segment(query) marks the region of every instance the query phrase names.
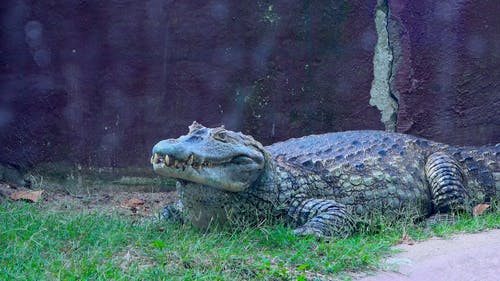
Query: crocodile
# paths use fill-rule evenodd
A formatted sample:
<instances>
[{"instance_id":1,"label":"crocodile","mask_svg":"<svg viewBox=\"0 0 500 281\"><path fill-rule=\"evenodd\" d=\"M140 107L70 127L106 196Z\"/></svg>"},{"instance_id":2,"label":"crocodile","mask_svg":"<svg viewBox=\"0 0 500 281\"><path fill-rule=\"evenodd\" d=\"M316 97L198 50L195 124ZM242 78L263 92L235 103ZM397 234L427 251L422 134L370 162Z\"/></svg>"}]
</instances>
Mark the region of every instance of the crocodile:
<instances>
[{"instance_id":1,"label":"crocodile","mask_svg":"<svg viewBox=\"0 0 500 281\"><path fill-rule=\"evenodd\" d=\"M293 227L296 234L322 237L347 236L354 232L360 220L374 214L397 217L407 213L423 218L438 214L448 214L456 212L469 212L474 204L499 200L500 194L500 144L477 147L460 147L436 142L406 134L372 130L338 132L294 138L265 147L252 137L239 132L233 132L223 127L207 128L195 121L189 128L188 134L175 139L162 140L153 147L151 161L154 171L163 176L176 179L179 201L166 207L163 211L164 218L192 223L197 228L208 228L212 225L258 225L269 219L278 219Z\"/></svg>"}]
</instances>

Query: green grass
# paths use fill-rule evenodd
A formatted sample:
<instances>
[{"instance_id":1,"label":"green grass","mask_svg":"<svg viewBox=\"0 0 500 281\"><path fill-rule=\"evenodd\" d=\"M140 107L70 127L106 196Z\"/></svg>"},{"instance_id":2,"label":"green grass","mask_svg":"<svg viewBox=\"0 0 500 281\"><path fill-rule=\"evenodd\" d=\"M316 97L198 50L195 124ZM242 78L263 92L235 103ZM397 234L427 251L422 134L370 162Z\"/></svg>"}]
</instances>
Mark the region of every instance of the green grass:
<instances>
[{"instance_id":1,"label":"green grass","mask_svg":"<svg viewBox=\"0 0 500 281\"><path fill-rule=\"evenodd\" d=\"M473 232L500 227L500 213L497 209L480 217L459 216L455 225L440 223L427 230L410 223L393 224L383 220L351 237L328 242L315 239L294 236L291 230L282 226L268 226L231 232L223 231L204 233L189 227L145 219L86 211L78 212L70 208L66 211L55 211L46 205L17 202L5 202L0 204L0 280L319 280L342 276L349 278L344 272L376 268L382 258L391 253L391 246L397 244L405 232L416 241L435 235L446 236L460 231Z\"/></svg>"}]
</instances>

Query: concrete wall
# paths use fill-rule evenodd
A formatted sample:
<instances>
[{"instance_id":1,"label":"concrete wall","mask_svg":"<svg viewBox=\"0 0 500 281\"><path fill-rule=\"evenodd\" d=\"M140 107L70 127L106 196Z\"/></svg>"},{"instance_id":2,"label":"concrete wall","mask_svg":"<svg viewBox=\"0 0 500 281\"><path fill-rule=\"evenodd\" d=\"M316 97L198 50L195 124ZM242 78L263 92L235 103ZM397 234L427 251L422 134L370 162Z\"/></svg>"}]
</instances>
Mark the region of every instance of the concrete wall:
<instances>
[{"instance_id":1,"label":"concrete wall","mask_svg":"<svg viewBox=\"0 0 500 281\"><path fill-rule=\"evenodd\" d=\"M0 127L0 161L26 165L49 161L68 161L75 164L118 167L148 165L152 145L161 139L177 136L186 132L189 125L194 119L209 127L224 124L229 128L246 132L266 144L292 137L325 132L359 129L385 129L414 134L449 143L470 145L500 142L500 117L498 113L500 102L500 22L498 1L437 1L230 1L136 1L43 1L9 0L1 2Z\"/></svg>"}]
</instances>

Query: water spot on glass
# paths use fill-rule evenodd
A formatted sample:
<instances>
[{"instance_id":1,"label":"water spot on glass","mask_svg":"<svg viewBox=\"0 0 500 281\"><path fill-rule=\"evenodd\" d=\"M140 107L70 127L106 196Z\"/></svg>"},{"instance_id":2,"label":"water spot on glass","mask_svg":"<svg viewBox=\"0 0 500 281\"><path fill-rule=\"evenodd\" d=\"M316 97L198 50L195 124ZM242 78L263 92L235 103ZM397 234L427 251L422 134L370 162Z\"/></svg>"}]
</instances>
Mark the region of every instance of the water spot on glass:
<instances>
[{"instance_id":1,"label":"water spot on glass","mask_svg":"<svg viewBox=\"0 0 500 281\"><path fill-rule=\"evenodd\" d=\"M45 67L49 65L51 61L50 53L47 50L41 49L40 50L36 50L33 55L33 58L37 65L41 67Z\"/></svg>"},{"instance_id":2,"label":"water spot on glass","mask_svg":"<svg viewBox=\"0 0 500 281\"><path fill-rule=\"evenodd\" d=\"M360 42L362 47L365 51L373 51L377 38L377 37L374 31L370 28L370 29L365 31L361 36Z\"/></svg>"},{"instance_id":3,"label":"water spot on glass","mask_svg":"<svg viewBox=\"0 0 500 281\"><path fill-rule=\"evenodd\" d=\"M43 27L41 23L38 21L29 21L25 26L25 31L26 39L31 42L33 43L37 42L41 42L42 38L43 31Z\"/></svg>"},{"instance_id":4,"label":"water spot on glass","mask_svg":"<svg viewBox=\"0 0 500 281\"><path fill-rule=\"evenodd\" d=\"M3 108L0 108L0 128L5 126L9 124L13 119L13 115L11 111L7 109Z\"/></svg>"},{"instance_id":5,"label":"water spot on glass","mask_svg":"<svg viewBox=\"0 0 500 281\"><path fill-rule=\"evenodd\" d=\"M436 1L435 4L436 2L434 9L434 15L436 19L440 21L451 22L456 20L459 15L462 3L458 3L442 1Z\"/></svg>"},{"instance_id":6,"label":"water spot on glass","mask_svg":"<svg viewBox=\"0 0 500 281\"><path fill-rule=\"evenodd\" d=\"M213 17L218 20L222 20L226 19L229 13L229 10L225 1L218 1L211 6L210 10L212 17Z\"/></svg>"},{"instance_id":7,"label":"water spot on glass","mask_svg":"<svg viewBox=\"0 0 500 281\"><path fill-rule=\"evenodd\" d=\"M483 38L478 35L474 35L470 37L466 43L466 47L469 53L472 57L480 58L481 57L486 54L487 48L487 43Z\"/></svg>"}]
</instances>

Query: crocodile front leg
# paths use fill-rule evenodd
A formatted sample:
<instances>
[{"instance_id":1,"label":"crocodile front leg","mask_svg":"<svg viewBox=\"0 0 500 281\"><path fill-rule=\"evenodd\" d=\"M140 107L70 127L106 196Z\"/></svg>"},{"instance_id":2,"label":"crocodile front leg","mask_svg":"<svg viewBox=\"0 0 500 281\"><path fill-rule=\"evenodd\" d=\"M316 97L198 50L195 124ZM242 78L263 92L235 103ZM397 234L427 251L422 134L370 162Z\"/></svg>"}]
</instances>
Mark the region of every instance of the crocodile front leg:
<instances>
[{"instance_id":1,"label":"crocodile front leg","mask_svg":"<svg viewBox=\"0 0 500 281\"><path fill-rule=\"evenodd\" d=\"M333 200L326 199L304 198L296 198L292 203L288 211L288 215L293 218L299 227L293 232L300 235L314 235L320 237L328 237L332 236L341 237L346 237L354 230L354 223L345 206Z\"/></svg>"},{"instance_id":2,"label":"crocodile front leg","mask_svg":"<svg viewBox=\"0 0 500 281\"><path fill-rule=\"evenodd\" d=\"M167 220L171 222L179 222L183 223L182 211L183 205L182 207L182 203L179 199L179 201L172 203L168 205L162 209L160 215L160 219L165 220Z\"/></svg>"}]
</instances>

